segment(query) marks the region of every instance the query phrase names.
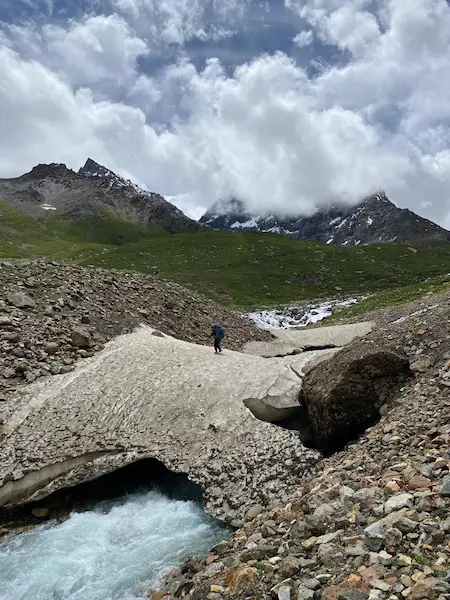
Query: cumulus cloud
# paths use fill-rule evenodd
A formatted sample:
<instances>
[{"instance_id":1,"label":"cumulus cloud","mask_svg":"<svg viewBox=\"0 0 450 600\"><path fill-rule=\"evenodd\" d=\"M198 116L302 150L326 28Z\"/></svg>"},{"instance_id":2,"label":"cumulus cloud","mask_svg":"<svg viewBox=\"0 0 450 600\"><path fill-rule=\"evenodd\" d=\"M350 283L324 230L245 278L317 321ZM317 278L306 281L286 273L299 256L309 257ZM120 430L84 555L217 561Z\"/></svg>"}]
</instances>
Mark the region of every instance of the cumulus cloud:
<instances>
[{"instance_id":1,"label":"cumulus cloud","mask_svg":"<svg viewBox=\"0 0 450 600\"><path fill-rule=\"evenodd\" d=\"M285 54L260 55L230 73L213 57L200 69L184 58L154 77L139 70L139 59L152 51L149 45L125 19L124 13L142 15L146 3L140 0L118 0L122 16L94 17L52 28L43 34L55 50L53 60L45 53L40 38L30 36L27 44L9 27L0 54L0 111L4 120L0 158L0 176L17 176L37 163L61 161L76 169L89 157L153 190L171 197L185 212L196 217L219 197L234 195L244 200L253 212L272 210L287 213L310 213L319 205L335 201L356 202L369 193L383 187L393 201L450 227L450 105L446 100L450 93L450 9L444 0L411 0L407 7L399 0L380 0L376 12L366 0L331 0L285 1L287 9L296 12L311 26L311 36L348 52L349 59L343 64L328 67L313 78ZM116 81L127 90L119 99L101 91L109 88L104 82ZM184 16L185 0L165 2ZM202 22L201 18L190 30L189 36ZM303 46L309 39L309 32L304 33ZM193 6L206 8L199 0Z\"/></svg>"},{"instance_id":2,"label":"cumulus cloud","mask_svg":"<svg viewBox=\"0 0 450 600\"><path fill-rule=\"evenodd\" d=\"M113 82L118 86L133 82L137 77L136 62L139 57L147 55L149 51L147 44L132 32L128 23L119 15L101 16L84 17L80 22L70 21L66 27L50 24L40 28L32 26L9 26L4 33L5 40L11 48L17 50L24 57L38 60L41 64L58 73L60 77L74 86L88 86L92 87Z\"/></svg>"},{"instance_id":3,"label":"cumulus cloud","mask_svg":"<svg viewBox=\"0 0 450 600\"><path fill-rule=\"evenodd\" d=\"M296 35L293 40L295 44L299 46L300 47L305 47L311 45L313 41L314 37L313 31L311 30L304 30Z\"/></svg>"}]
</instances>

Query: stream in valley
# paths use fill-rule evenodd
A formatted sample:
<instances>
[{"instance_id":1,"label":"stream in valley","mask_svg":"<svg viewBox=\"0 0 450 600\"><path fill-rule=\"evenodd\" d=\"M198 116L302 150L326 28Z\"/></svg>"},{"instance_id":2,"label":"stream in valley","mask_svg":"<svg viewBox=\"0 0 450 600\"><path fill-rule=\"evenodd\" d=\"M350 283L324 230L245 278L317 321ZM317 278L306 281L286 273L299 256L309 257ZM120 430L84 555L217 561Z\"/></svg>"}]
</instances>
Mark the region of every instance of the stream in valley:
<instances>
[{"instance_id":1,"label":"stream in valley","mask_svg":"<svg viewBox=\"0 0 450 600\"><path fill-rule=\"evenodd\" d=\"M230 532L223 525L206 515L197 499L187 499L183 493L177 494L172 488L169 494L159 488L136 491L118 498L98 502L89 510L72 512L69 518L58 525L53 519L25 533L10 536L0 542L0 600L132 600L148 598L149 587L171 569L180 565L186 557L205 553L219 541L229 536Z\"/></svg>"}]
</instances>

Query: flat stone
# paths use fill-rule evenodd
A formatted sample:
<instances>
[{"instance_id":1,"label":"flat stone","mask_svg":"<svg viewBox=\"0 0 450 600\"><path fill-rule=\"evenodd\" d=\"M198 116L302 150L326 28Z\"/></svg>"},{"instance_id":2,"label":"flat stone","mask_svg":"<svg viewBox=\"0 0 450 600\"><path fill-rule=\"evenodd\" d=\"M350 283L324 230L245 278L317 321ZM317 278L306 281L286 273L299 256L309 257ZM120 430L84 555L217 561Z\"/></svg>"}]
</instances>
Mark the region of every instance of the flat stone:
<instances>
[{"instance_id":1,"label":"flat stone","mask_svg":"<svg viewBox=\"0 0 450 600\"><path fill-rule=\"evenodd\" d=\"M297 593L296 600L313 600L315 595L313 590L304 587L300 587Z\"/></svg>"},{"instance_id":2,"label":"flat stone","mask_svg":"<svg viewBox=\"0 0 450 600\"><path fill-rule=\"evenodd\" d=\"M385 582L381 580L376 579L371 582L372 587L383 592L388 592L391 588L391 586Z\"/></svg>"},{"instance_id":3,"label":"flat stone","mask_svg":"<svg viewBox=\"0 0 450 600\"><path fill-rule=\"evenodd\" d=\"M24 309L25 308L33 308L36 304L34 300L29 296L22 292L15 292L17 293L8 294L7 299L8 303L18 308Z\"/></svg>"},{"instance_id":4,"label":"flat stone","mask_svg":"<svg viewBox=\"0 0 450 600\"><path fill-rule=\"evenodd\" d=\"M408 596L408 600L423 600L434 599L436 596L435 588L438 581L431 579L430 580L426 580L417 583L412 587Z\"/></svg>"},{"instance_id":5,"label":"flat stone","mask_svg":"<svg viewBox=\"0 0 450 600\"><path fill-rule=\"evenodd\" d=\"M431 482L429 478L425 477L422 475L414 475L408 482L408 488L412 490L426 489L427 488L431 486Z\"/></svg>"},{"instance_id":6,"label":"flat stone","mask_svg":"<svg viewBox=\"0 0 450 600\"><path fill-rule=\"evenodd\" d=\"M368 600L369 596L369 594L360 590L358 590L351 589L343 592L339 595L338 600Z\"/></svg>"},{"instance_id":7,"label":"flat stone","mask_svg":"<svg viewBox=\"0 0 450 600\"><path fill-rule=\"evenodd\" d=\"M387 515L395 511L405 508L412 508L414 501L414 496L411 494L405 493L392 496L387 501L384 506L384 510Z\"/></svg>"},{"instance_id":8,"label":"flat stone","mask_svg":"<svg viewBox=\"0 0 450 600\"><path fill-rule=\"evenodd\" d=\"M302 586L307 589L315 591L319 589L320 589L321 585L320 581L318 579L312 578L314 579L309 579L302 582Z\"/></svg>"},{"instance_id":9,"label":"flat stone","mask_svg":"<svg viewBox=\"0 0 450 600\"><path fill-rule=\"evenodd\" d=\"M341 536L343 532L342 530L338 530L338 531L323 535L317 538L316 543L318 545L327 544Z\"/></svg>"}]
</instances>

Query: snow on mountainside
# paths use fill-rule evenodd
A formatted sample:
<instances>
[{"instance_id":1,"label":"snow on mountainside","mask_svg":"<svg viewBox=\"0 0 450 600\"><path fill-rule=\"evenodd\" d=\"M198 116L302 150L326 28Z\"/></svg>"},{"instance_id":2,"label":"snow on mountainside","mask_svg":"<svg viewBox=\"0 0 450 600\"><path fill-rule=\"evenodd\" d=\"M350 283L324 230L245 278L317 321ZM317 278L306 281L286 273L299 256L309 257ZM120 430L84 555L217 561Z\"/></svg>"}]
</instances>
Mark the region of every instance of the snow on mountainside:
<instances>
[{"instance_id":1,"label":"snow on mountainside","mask_svg":"<svg viewBox=\"0 0 450 600\"><path fill-rule=\"evenodd\" d=\"M146 230L150 228L159 228L171 233L190 231L197 231L202 228L199 223L188 218L176 207L157 194L142 189L129 180L125 180L106 168L89 159L77 173L62 164L42 164L35 167L29 173L13 179L0 179L0 202L6 203L14 209L36 218L60 217L67 221L88 220L94 217L103 217L107 214L137 225Z\"/></svg>"},{"instance_id":2,"label":"snow on mountainside","mask_svg":"<svg viewBox=\"0 0 450 600\"><path fill-rule=\"evenodd\" d=\"M411 244L436 244L450 242L450 232L406 209L400 209L391 202L384 193L381 192L366 198L356 206L335 205L321 208L311 216L284 217L271 214L260 216L251 215L246 211L244 203L234 198L227 201L218 201L199 221L215 229L237 231L256 231L278 233L292 236L300 240L314 240L330 244L354 246L361 244L386 243Z\"/></svg>"}]
</instances>

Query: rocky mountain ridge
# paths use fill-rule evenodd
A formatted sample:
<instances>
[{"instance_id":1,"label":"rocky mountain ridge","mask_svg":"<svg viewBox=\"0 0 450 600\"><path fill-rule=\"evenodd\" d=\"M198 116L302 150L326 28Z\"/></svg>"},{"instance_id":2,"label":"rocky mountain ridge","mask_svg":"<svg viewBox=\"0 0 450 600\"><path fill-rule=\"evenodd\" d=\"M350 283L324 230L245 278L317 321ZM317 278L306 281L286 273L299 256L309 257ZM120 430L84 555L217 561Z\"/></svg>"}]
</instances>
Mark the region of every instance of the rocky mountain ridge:
<instances>
[{"instance_id":1,"label":"rocky mountain ridge","mask_svg":"<svg viewBox=\"0 0 450 600\"><path fill-rule=\"evenodd\" d=\"M349 246L379 243L414 244L426 245L450 242L450 232L406 209L399 209L387 197L385 193L381 192L366 198L356 206L335 205L321 208L311 216L298 216L290 217L271 214L256 216L248 213L243 202L233 198L228 201L220 201L211 207L199 221L217 230L272 232L288 235L300 240L314 240L325 243Z\"/></svg>"},{"instance_id":2,"label":"rocky mountain ridge","mask_svg":"<svg viewBox=\"0 0 450 600\"><path fill-rule=\"evenodd\" d=\"M158 194L144 190L128 180L124 179L89 158L78 173L61 164L40 164L24 175L13 179L0 179L0 203L5 203L12 208L38 219L59 218L69 221L81 221L99 217L111 216L139 226L144 232L156 228L168 233L191 232L198 231L202 226L185 216L181 211Z\"/></svg>"}]
</instances>

